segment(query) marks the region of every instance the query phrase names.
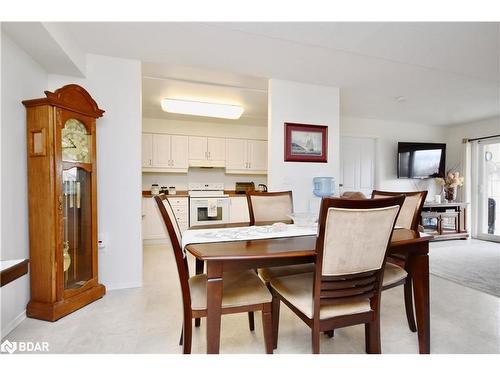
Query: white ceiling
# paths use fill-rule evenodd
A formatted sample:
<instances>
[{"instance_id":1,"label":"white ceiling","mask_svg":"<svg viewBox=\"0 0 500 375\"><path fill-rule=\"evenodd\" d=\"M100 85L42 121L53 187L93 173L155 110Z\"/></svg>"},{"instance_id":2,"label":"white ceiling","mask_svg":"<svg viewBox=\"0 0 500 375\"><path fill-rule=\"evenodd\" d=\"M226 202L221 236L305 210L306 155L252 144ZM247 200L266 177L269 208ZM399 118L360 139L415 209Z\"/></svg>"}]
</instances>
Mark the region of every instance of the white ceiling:
<instances>
[{"instance_id":1,"label":"white ceiling","mask_svg":"<svg viewBox=\"0 0 500 375\"><path fill-rule=\"evenodd\" d=\"M144 113L160 115L154 101L164 95L196 95L244 102L249 108L246 114L251 118L265 116L267 106L263 89L267 78L285 79L341 87L341 109L343 115L441 125L464 122L498 115L500 102L499 83L499 23L491 23L107 23L63 23L81 48L86 52L141 60L153 64L145 64L144 75L215 83L211 90L209 85L168 80L144 79ZM224 87L219 85L252 87L259 90L242 90L232 87ZM399 96L407 97L403 103L393 100Z\"/></svg>"},{"instance_id":2,"label":"white ceiling","mask_svg":"<svg viewBox=\"0 0 500 375\"><path fill-rule=\"evenodd\" d=\"M165 98L170 98L238 105L244 107L244 112L239 120L225 120L217 119L218 122L263 126L267 126L267 80L265 79L183 67L177 67L164 64L144 63L142 67L143 76L142 85L142 101L143 117L152 118L183 119L194 120L192 116L170 114L163 111L160 105L160 101ZM214 118L199 117L195 120L213 122Z\"/></svg>"}]
</instances>

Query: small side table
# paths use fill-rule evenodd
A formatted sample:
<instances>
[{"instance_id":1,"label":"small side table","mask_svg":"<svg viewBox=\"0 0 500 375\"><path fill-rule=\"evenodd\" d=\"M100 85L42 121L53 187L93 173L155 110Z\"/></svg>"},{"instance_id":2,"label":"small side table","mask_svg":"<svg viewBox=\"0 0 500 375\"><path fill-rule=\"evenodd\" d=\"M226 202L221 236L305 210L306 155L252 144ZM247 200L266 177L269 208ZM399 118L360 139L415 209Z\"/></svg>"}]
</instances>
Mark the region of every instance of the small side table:
<instances>
[{"instance_id":1,"label":"small side table","mask_svg":"<svg viewBox=\"0 0 500 375\"><path fill-rule=\"evenodd\" d=\"M448 203L425 203L421 215L421 223L424 228L424 231L433 235L433 241L452 239L467 239L469 236L466 219L468 202L450 202ZM429 224L432 220L436 224ZM452 221L453 225L448 224Z\"/></svg>"}]
</instances>

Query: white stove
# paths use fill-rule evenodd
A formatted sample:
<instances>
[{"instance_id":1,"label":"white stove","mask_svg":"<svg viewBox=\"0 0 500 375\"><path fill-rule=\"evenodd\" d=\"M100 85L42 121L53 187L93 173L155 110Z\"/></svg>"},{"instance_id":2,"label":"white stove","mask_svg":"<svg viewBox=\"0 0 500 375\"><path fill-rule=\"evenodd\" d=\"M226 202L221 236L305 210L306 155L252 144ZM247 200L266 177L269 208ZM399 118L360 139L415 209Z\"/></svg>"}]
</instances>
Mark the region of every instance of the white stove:
<instances>
[{"instance_id":1,"label":"white stove","mask_svg":"<svg viewBox=\"0 0 500 375\"><path fill-rule=\"evenodd\" d=\"M228 194L224 194L224 183L188 183L188 192L190 199L190 226L217 224L229 223L229 208L230 202Z\"/></svg>"},{"instance_id":2,"label":"white stove","mask_svg":"<svg viewBox=\"0 0 500 375\"><path fill-rule=\"evenodd\" d=\"M188 183L188 193L190 197L227 197L230 195L224 194L224 183Z\"/></svg>"}]
</instances>

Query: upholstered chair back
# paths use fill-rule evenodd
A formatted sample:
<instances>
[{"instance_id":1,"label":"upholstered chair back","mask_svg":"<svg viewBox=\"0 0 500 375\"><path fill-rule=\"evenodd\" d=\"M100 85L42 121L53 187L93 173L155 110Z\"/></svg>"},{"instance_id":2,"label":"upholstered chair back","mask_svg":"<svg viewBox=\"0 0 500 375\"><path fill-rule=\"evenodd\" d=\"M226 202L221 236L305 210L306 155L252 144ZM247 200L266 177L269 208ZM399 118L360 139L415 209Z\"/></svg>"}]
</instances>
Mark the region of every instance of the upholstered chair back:
<instances>
[{"instance_id":1,"label":"upholstered chair back","mask_svg":"<svg viewBox=\"0 0 500 375\"><path fill-rule=\"evenodd\" d=\"M358 208L347 208L330 207L326 213L323 252L322 275L334 276L365 272L380 269L383 263L387 247L399 209L399 205L393 204L386 207L364 209Z\"/></svg>"},{"instance_id":2,"label":"upholstered chair back","mask_svg":"<svg viewBox=\"0 0 500 375\"><path fill-rule=\"evenodd\" d=\"M401 195L401 194L405 196L405 200L402 207L396 222L396 225L407 229L418 230L418 225L420 220L420 216L425 200L428 191L408 192L387 192L374 190L372 193L372 199L385 198L392 196Z\"/></svg>"},{"instance_id":3,"label":"upholstered chair back","mask_svg":"<svg viewBox=\"0 0 500 375\"><path fill-rule=\"evenodd\" d=\"M253 225L259 222L290 222L291 219L288 215L292 214L293 208L292 191L287 191L285 192L248 192L247 196L250 218L250 224Z\"/></svg>"}]
</instances>

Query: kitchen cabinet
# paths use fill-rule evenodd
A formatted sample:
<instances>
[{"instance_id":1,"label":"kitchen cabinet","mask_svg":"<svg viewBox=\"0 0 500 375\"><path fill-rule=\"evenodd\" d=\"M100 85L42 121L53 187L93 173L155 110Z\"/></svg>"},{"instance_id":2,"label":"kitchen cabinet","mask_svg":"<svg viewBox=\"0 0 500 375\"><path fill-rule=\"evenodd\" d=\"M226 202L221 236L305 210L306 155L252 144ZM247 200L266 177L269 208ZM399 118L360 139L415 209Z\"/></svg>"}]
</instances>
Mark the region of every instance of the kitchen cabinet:
<instances>
[{"instance_id":1,"label":"kitchen cabinet","mask_svg":"<svg viewBox=\"0 0 500 375\"><path fill-rule=\"evenodd\" d=\"M160 213L154 198L148 197L144 197L142 203L142 228L143 240L162 239L166 239L168 236ZM181 232L186 231L189 227L189 204L188 197L177 197L173 196L168 198L173 210Z\"/></svg>"},{"instance_id":2,"label":"kitchen cabinet","mask_svg":"<svg viewBox=\"0 0 500 375\"><path fill-rule=\"evenodd\" d=\"M153 154L153 135L144 133L142 135L142 167L150 167L152 166Z\"/></svg>"},{"instance_id":3,"label":"kitchen cabinet","mask_svg":"<svg viewBox=\"0 0 500 375\"><path fill-rule=\"evenodd\" d=\"M267 174L267 141L242 139L230 139L226 139L226 173L245 174Z\"/></svg>"},{"instance_id":4,"label":"kitchen cabinet","mask_svg":"<svg viewBox=\"0 0 500 375\"><path fill-rule=\"evenodd\" d=\"M241 196L230 196L230 200L229 219L230 223L247 223L250 221L249 216L249 212L247 200L246 195Z\"/></svg>"},{"instance_id":5,"label":"kitchen cabinet","mask_svg":"<svg viewBox=\"0 0 500 375\"><path fill-rule=\"evenodd\" d=\"M144 133L142 136L142 164L144 172L164 172L187 173L188 165L188 137L181 135L155 134L151 133Z\"/></svg>"},{"instance_id":6,"label":"kitchen cabinet","mask_svg":"<svg viewBox=\"0 0 500 375\"><path fill-rule=\"evenodd\" d=\"M189 166L198 167L225 167L225 154L226 143L224 138L207 137L189 136Z\"/></svg>"}]
</instances>

